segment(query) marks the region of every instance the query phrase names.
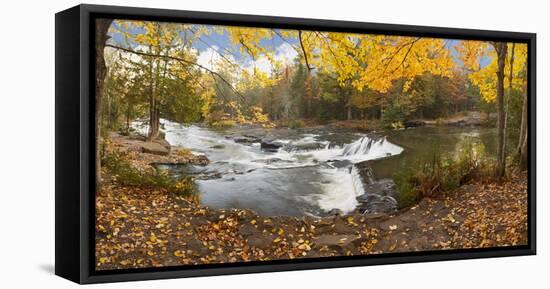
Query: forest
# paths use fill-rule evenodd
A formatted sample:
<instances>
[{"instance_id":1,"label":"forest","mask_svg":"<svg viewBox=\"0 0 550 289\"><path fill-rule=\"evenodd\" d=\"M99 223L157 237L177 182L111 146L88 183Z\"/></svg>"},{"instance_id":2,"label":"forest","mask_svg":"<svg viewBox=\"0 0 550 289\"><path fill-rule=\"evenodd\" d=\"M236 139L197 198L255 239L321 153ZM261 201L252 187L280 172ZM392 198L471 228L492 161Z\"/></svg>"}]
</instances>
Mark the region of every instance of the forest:
<instances>
[{"instance_id":1,"label":"forest","mask_svg":"<svg viewBox=\"0 0 550 289\"><path fill-rule=\"evenodd\" d=\"M124 20L98 19L96 23L96 179L98 186L96 241L98 268L104 269L327 256L397 251L500 246L526 242L526 193L525 174L528 164L528 44L404 36ZM409 211L397 216L397 209L416 207L429 211L436 207L436 196L444 198L463 214L447 214L427 221L440 240L425 242L422 228L401 227L405 218L420 218ZM160 231L141 233L112 221L127 217L137 207L153 214L156 221L146 225ZM265 192L260 182L272 183L274 177L298 184L281 193L283 197L262 196L254 203L239 191ZM142 258L130 254L139 243L113 243L120 231L145 240ZM302 192L303 208L293 209L283 202L281 211L271 211L290 194ZM321 227L325 216L336 216L331 236L302 227ZM322 219L308 219L301 225L282 217L312 214ZM172 229L198 242L169 242ZM419 246L400 244L392 237L402 232ZM440 140L447 155L436 155L427 148ZM363 231L360 239L350 238L349 226ZM195 223L194 219L211 214L218 220ZM365 219L365 215L383 213L385 219ZM184 201L193 214L179 212ZM494 192L504 192L506 197L494 201ZM177 224L165 217L182 214ZM382 191L394 200L389 203L380 195ZM512 209L503 212L502 204L509 204ZM199 227L187 232L187 223ZM136 215L140 224L151 222ZM263 208L263 202L271 203L273 208ZM507 228L499 233L499 221ZM229 253L234 246L245 249ZM273 229L268 237L260 232ZM460 196L447 193L461 190Z\"/></svg>"}]
</instances>

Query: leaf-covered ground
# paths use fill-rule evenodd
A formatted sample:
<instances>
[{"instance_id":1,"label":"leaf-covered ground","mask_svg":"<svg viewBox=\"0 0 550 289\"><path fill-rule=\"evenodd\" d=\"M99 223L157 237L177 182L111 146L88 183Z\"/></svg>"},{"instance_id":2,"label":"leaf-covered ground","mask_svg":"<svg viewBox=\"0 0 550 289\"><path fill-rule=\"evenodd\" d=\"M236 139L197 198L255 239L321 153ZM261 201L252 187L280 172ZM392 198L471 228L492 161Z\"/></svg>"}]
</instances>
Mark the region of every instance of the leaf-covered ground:
<instances>
[{"instance_id":1,"label":"leaf-covered ground","mask_svg":"<svg viewBox=\"0 0 550 289\"><path fill-rule=\"evenodd\" d=\"M448 194L440 199L425 198L417 205L391 216L383 215L351 215L322 218L304 217L262 217L247 209L216 210L203 207L182 197L158 190L106 183L96 197L96 268L100 270L194 264L237 262L331 256L372 254L394 252L503 246L527 244L527 183L525 174L512 177L501 184L474 182Z\"/></svg>"}]
</instances>

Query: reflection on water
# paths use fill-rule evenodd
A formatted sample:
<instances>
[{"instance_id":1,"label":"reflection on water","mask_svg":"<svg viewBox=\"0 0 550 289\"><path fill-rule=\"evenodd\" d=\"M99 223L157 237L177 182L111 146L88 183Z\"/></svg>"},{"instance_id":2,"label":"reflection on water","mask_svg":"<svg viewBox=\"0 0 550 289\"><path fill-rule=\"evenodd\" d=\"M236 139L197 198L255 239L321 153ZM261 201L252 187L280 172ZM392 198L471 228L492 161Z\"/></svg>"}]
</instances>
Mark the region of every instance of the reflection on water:
<instances>
[{"instance_id":1,"label":"reflection on water","mask_svg":"<svg viewBox=\"0 0 550 289\"><path fill-rule=\"evenodd\" d=\"M468 137L473 138L481 142L485 146L485 150L490 157L496 155L496 129L480 127L455 127L444 126L440 127L421 127L410 129L394 131L390 131L386 133L388 140L404 148L404 152L399 155L374 162L371 164L376 178L388 178L393 176L395 172L409 166L414 166L421 163L433 160L435 153L447 154L455 152L458 143Z\"/></svg>"}]
</instances>

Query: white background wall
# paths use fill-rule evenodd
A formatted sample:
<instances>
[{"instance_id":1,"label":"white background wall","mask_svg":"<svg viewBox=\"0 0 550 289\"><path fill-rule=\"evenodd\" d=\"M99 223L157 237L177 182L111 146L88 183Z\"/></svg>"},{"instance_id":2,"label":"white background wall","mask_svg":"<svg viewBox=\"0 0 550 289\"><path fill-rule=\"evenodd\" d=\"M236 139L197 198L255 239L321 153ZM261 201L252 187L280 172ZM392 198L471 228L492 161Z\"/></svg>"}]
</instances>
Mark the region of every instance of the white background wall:
<instances>
[{"instance_id":1,"label":"white background wall","mask_svg":"<svg viewBox=\"0 0 550 289\"><path fill-rule=\"evenodd\" d=\"M276 0L266 1L225 0L177 1L114 1L89 1L89 3L192 10L391 23L533 32L538 33L537 65L538 69L538 136L538 256L349 268L187 279L110 284L101 286L107 288L267 288L380 288L398 287L411 288L541 288L549 285L550 256L547 229L550 209L547 195L550 185L544 181L550 179L550 171L545 169L550 160L547 148L550 144L549 87L550 11L543 1L499 1L463 0L451 1L390 0L362 1L341 0L323 1ZM1 288L41 288L45 287L60 288L76 287L72 283L53 275L54 257L54 13L78 4L78 1L39 1L7 0L1 2L0 31L0 280Z\"/></svg>"}]
</instances>

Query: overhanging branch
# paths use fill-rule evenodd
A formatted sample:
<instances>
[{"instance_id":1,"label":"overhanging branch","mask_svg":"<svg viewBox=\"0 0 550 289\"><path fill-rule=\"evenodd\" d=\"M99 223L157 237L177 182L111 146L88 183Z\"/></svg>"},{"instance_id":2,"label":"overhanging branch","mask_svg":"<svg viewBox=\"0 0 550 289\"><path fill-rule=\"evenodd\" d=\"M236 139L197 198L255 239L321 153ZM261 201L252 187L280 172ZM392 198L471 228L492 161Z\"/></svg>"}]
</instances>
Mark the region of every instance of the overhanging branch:
<instances>
[{"instance_id":1,"label":"overhanging branch","mask_svg":"<svg viewBox=\"0 0 550 289\"><path fill-rule=\"evenodd\" d=\"M301 48L304 55L305 62L306 66L308 69L308 71L310 71L314 68L310 67L307 54L303 43L302 36L302 32L300 29L298 32L298 36Z\"/></svg>"},{"instance_id":2,"label":"overhanging branch","mask_svg":"<svg viewBox=\"0 0 550 289\"><path fill-rule=\"evenodd\" d=\"M105 47L110 47L119 50L138 55L152 57L165 58L174 60L183 63L195 66L206 71L212 75L218 78L223 82L229 86L234 93L240 97L243 102L247 105L249 104L245 97L228 81L224 77L218 73L202 65L192 61L179 57L167 55L155 54L143 52L110 44L106 44Z\"/></svg>"}]
</instances>

